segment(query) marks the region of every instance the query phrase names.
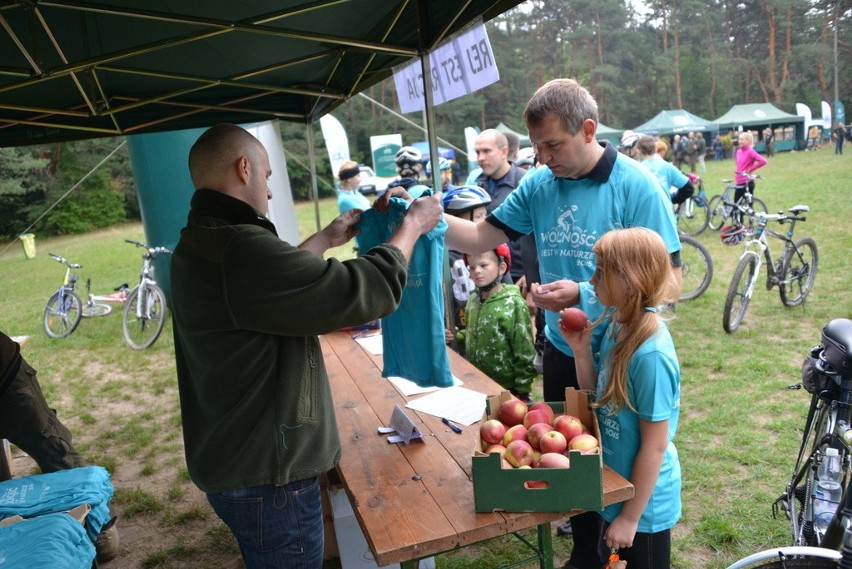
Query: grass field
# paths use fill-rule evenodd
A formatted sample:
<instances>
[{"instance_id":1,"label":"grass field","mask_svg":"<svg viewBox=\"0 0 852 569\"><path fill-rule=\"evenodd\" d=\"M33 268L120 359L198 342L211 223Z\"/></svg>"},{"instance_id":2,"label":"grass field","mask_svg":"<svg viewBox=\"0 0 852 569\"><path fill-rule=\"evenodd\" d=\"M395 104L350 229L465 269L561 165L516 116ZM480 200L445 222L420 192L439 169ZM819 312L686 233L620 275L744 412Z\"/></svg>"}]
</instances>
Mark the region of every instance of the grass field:
<instances>
[{"instance_id":1,"label":"grass field","mask_svg":"<svg viewBox=\"0 0 852 569\"><path fill-rule=\"evenodd\" d=\"M776 291L757 290L741 328L733 335L723 333L721 319L725 295L742 247L722 246L717 232L708 231L698 237L712 253L716 272L709 290L700 298L680 305L671 324L682 368L682 402L680 427L676 441L683 468L683 519L674 530L674 566L680 569L716 569L757 550L789 543L787 521L772 519L771 508L791 471L808 403L806 392L786 389L799 381L800 365L805 353L819 341L821 327L834 317L852 317L848 255L852 247L852 156L837 157L825 148L820 152L782 153L771 159L756 192L774 212L803 202L811 207L807 222L797 225L797 235L814 237L819 249L819 270L813 291L803 307L785 308ZM36 369L48 400L71 429L85 458L110 469L117 492L112 504L118 512L123 543L119 558L106 567L241 567L234 542L187 477L183 453L170 321L159 341L150 349L135 353L122 342L120 314L82 321L77 331L66 339L49 340L40 329L44 302L60 283L64 269L46 255L52 251L84 265L81 283L91 276L94 291L105 294L120 283L136 281L141 260L138 250L122 242L126 239L145 240L141 224L128 224L86 235L37 240L38 256L26 261L19 243L0 243L0 288L3 298L0 328L8 334L32 336L23 353ZM519 548L516 540L506 537L437 558L439 568L491 568L515 558ZM708 162L704 188L711 197L722 187L720 179L732 175L733 163ZM314 204L298 204L297 213L303 237L314 230ZM33 462L15 450L16 475L31 473ZM322 222L327 223L337 211L333 199L320 203ZM557 566L567 555L571 540L556 538ZM351 245L333 251L339 256L352 256Z\"/></svg>"}]
</instances>

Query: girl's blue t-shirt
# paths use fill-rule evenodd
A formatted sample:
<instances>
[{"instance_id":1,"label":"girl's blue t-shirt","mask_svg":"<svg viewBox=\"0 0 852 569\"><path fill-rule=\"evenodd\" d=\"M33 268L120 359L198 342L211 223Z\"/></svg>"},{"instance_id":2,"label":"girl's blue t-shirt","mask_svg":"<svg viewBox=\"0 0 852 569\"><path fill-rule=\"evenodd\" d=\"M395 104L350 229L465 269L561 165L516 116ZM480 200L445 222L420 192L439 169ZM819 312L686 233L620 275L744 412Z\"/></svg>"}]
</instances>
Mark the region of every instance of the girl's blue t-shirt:
<instances>
[{"instance_id":1,"label":"girl's blue t-shirt","mask_svg":"<svg viewBox=\"0 0 852 569\"><path fill-rule=\"evenodd\" d=\"M672 187L680 189L690 180L682 171L658 155L652 157L641 162L645 166L653 173L665 191L670 193Z\"/></svg>"},{"instance_id":2,"label":"girl's blue t-shirt","mask_svg":"<svg viewBox=\"0 0 852 569\"><path fill-rule=\"evenodd\" d=\"M371 208L371 204L365 196L358 191L337 190L337 201L339 213L342 214L353 209L359 209L366 211ZM355 240L360 255L364 253L369 249L363 245L361 235L356 235Z\"/></svg>"},{"instance_id":3,"label":"girl's blue t-shirt","mask_svg":"<svg viewBox=\"0 0 852 569\"><path fill-rule=\"evenodd\" d=\"M398 309L389 316L382 318L383 356L383 377L397 376L411 380L421 386L447 387L454 385L445 341L444 328L445 313L443 292L444 238L448 226L443 218L433 230L419 238L415 246L408 270L408 278ZM364 213L359 224L361 241L367 249L386 242L402 221L410 203L400 198L391 198L388 215L371 208ZM418 196L428 194L428 187L411 193Z\"/></svg>"},{"instance_id":4,"label":"girl's blue t-shirt","mask_svg":"<svg viewBox=\"0 0 852 569\"><path fill-rule=\"evenodd\" d=\"M636 412L625 406L612 416L608 406L598 409L597 414L601 434L604 463L626 479L631 480L633 476L633 466L641 444L639 419L651 422L668 420L668 442L657 483L639 522L637 532L652 533L672 528L681 516L681 470L676 448L672 442L678 427L680 399L680 368L670 333L665 324L661 321L659 330L641 345L631 358L628 367L628 398ZM614 336L617 325L611 325L603 339L600 352L600 370L597 386L597 398L603 397L609 376L608 357L615 345ZM617 503L606 507L601 515L611 523L621 511L623 504Z\"/></svg>"},{"instance_id":5,"label":"girl's blue t-shirt","mask_svg":"<svg viewBox=\"0 0 852 569\"><path fill-rule=\"evenodd\" d=\"M525 175L518 186L492 214L499 221L520 234L534 234L540 264L541 284L569 278L579 283L588 281L594 273L595 263L592 247L603 234L610 230L633 227L647 227L661 235L669 252L679 251L681 247L672 210L671 199L648 169L632 159L618 154L606 182L588 178L576 179L556 178L549 168L538 168ZM558 313L545 310L545 333L548 340L563 353L570 355L574 354L558 330Z\"/></svg>"}]
</instances>

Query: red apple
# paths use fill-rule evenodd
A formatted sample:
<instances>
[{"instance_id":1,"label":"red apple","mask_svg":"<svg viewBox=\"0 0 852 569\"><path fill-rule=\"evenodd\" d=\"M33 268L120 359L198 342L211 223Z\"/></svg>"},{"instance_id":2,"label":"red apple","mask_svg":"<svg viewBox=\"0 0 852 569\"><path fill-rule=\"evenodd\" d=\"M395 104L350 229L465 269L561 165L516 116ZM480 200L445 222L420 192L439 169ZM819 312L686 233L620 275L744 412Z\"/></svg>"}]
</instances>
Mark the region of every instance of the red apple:
<instances>
[{"instance_id":1,"label":"red apple","mask_svg":"<svg viewBox=\"0 0 852 569\"><path fill-rule=\"evenodd\" d=\"M540 440L539 447L544 454L549 453L561 453L566 450L568 442L565 436L560 432L556 430L552 430L544 435Z\"/></svg>"},{"instance_id":2,"label":"red apple","mask_svg":"<svg viewBox=\"0 0 852 569\"><path fill-rule=\"evenodd\" d=\"M485 454L498 453L503 458L506 448L501 444L492 444L485 449Z\"/></svg>"},{"instance_id":3,"label":"red apple","mask_svg":"<svg viewBox=\"0 0 852 569\"><path fill-rule=\"evenodd\" d=\"M501 458L501 469L512 469L514 468L505 458Z\"/></svg>"},{"instance_id":4,"label":"red apple","mask_svg":"<svg viewBox=\"0 0 852 569\"><path fill-rule=\"evenodd\" d=\"M540 459L538 468L570 468L570 462L569 458L559 453L544 453Z\"/></svg>"},{"instance_id":5,"label":"red apple","mask_svg":"<svg viewBox=\"0 0 852 569\"><path fill-rule=\"evenodd\" d=\"M523 419L523 425L529 429L533 425L538 423L551 424L547 414L544 410L538 409L540 410L532 410L526 413Z\"/></svg>"},{"instance_id":6,"label":"red apple","mask_svg":"<svg viewBox=\"0 0 852 569\"><path fill-rule=\"evenodd\" d=\"M528 430L522 425L516 425L507 429L502 440L502 445L508 448L509 443L517 440L521 440L527 443Z\"/></svg>"},{"instance_id":7,"label":"red apple","mask_svg":"<svg viewBox=\"0 0 852 569\"><path fill-rule=\"evenodd\" d=\"M548 417L548 423L552 423L552 421L555 415L553 409L548 403L544 402L536 402L529 406L529 411L536 410L544 410Z\"/></svg>"},{"instance_id":8,"label":"red apple","mask_svg":"<svg viewBox=\"0 0 852 569\"><path fill-rule=\"evenodd\" d=\"M598 441L592 434L580 434L569 440L568 446L569 450L577 450L584 452L594 450L598 448Z\"/></svg>"},{"instance_id":9,"label":"red apple","mask_svg":"<svg viewBox=\"0 0 852 569\"><path fill-rule=\"evenodd\" d=\"M540 450L533 448L533 460L530 466L533 468L537 468L538 462L539 461L542 454Z\"/></svg>"},{"instance_id":10,"label":"red apple","mask_svg":"<svg viewBox=\"0 0 852 569\"><path fill-rule=\"evenodd\" d=\"M487 444L496 444L501 442L506 431L506 427L503 423L496 419L491 419L482 423L480 430L480 434L483 441Z\"/></svg>"},{"instance_id":11,"label":"red apple","mask_svg":"<svg viewBox=\"0 0 852 569\"><path fill-rule=\"evenodd\" d=\"M529 480L524 482L524 486L529 489L543 489L548 488L549 484L545 481L539 480Z\"/></svg>"},{"instance_id":12,"label":"red apple","mask_svg":"<svg viewBox=\"0 0 852 569\"><path fill-rule=\"evenodd\" d=\"M506 426L512 426L522 424L524 417L528 411L528 407L526 403L517 398L513 398L506 401L501 404L498 413L498 417Z\"/></svg>"},{"instance_id":13,"label":"red apple","mask_svg":"<svg viewBox=\"0 0 852 569\"><path fill-rule=\"evenodd\" d=\"M555 417L552 424L555 430L563 434L566 440L570 441L576 436L582 433L584 426L578 417L566 414Z\"/></svg>"},{"instance_id":14,"label":"red apple","mask_svg":"<svg viewBox=\"0 0 852 569\"><path fill-rule=\"evenodd\" d=\"M526 440L514 440L506 446L506 451L504 458L514 467L519 467L523 465L530 465L533 460L533 449Z\"/></svg>"},{"instance_id":15,"label":"red apple","mask_svg":"<svg viewBox=\"0 0 852 569\"><path fill-rule=\"evenodd\" d=\"M580 308L572 307L562 311L560 325L567 331L579 332L585 329L589 321L587 316Z\"/></svg>"},{"instance_id":16,"label":"red apple","mask_svg":"<svg viewBox=\"0 0 852 569\"><path fill-rule=\"evenodd\" d=\"M528 428L527 440L534 449L540 448L540 440L545 434L553 430L553 427L546 423L537 423Z\"/></svg>"}]
</instances>

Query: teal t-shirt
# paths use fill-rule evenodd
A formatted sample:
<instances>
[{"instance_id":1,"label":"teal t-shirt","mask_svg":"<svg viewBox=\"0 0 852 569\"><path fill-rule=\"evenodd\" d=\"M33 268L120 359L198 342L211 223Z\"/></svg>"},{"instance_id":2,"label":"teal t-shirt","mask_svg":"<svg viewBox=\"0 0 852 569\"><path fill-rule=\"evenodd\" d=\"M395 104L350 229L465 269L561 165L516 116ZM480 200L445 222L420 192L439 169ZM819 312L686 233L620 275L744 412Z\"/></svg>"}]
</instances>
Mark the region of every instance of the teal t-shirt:
<instances>
[{"instance_id":1,"label":"teal t-shirt","mask_svg":"<svg viewBox=\"0 0 852 569\"><path fill-rule=\"evenodd\" d=\"M678 189L684 186L690 179L679 169L658 155L640 162L652 172L666 192L670 194L673 187Z\"/></svg>"},{"instance_id":2,"label":"teal t-shirt","mask_svg":"<svg viewBox=\"0 0 852 569\"><path fill-rule=\"evenodd\" d=\"M628 367L628 398L635 412L625 405L613 416L608 406L598 409L597 413L601 434L604 463L626 479L632 479L633 466L641 444L639 420L654 422L668 420L668 443L655 488L639 521L637 532L652 533L672 528L681 516L681 471L677 451L672 441L678 428L680 397L680 369L671 336L665 324L661 321L659 330L641 345L631 358ZM609 377L608 356L615 345L614 334L608 333L603 338L600 354L601 366L597 386L597 398L602 397ZM617 503L606 507L601 515L610 523L621 511L623 504ZM616 328L613 324L609 330L614 332Z\"/></svg>"},{"instance_id":3,"label":"teal t-shirt","mask_svg":"<svg viewBox=\"0 0 852 569\"><path fill-rule=\"evenodd\" d=\"M520 233L534 235L539 258L541 283L544 284L568 278L579 283L588 281L594 273L595 263L592 248L598 238L609 230L633 227L646 227L660 233L670 253L681 249L670 198L647 168L631 158L618 154L607 179L603 181L587 177L579 179L556 178L549 168L538 168L525 175L518 186L492 214L500 222ZM574 354L558 330L558 312L545 311L545 335L554 346L567 355Z\"/></svg>"},{"instance_id":4,"label":"teal t-shirt","mask_svg":"<svg viewBox=\"0 0 852 569\"><path fill-rule=\"evenodd\" d=\"M395 312L382 319L383 353L383 377L399 376L423 386L449 387L453 384L445 340L444 329L445 312L443 298L444 240L447 226L443 218L434 229L417 240L409 265L407 282L399 306ZM387 241L404 218L410 202L399 198L391 198L388 215L371 208L363 214L358 226L361 230L361 241L367 249ZM421 192L418 188L417 195L429 195L428 187Z\"/></svg>"},{"instance_id":5,"label":"teal t-shirt","mask_svg":"<svg viewBox=\"0 0 852 569\"><path fill-rule=\"evenodd\" d=\"M358 191L337 190L337 201L339 213L342 214L353 209L359 209L366 211L371 208L371 204L367 198ZM365 248L360 235L356 235L355 239L359 254L365 253L369 248Z\"/></svg>"}]
</instances>

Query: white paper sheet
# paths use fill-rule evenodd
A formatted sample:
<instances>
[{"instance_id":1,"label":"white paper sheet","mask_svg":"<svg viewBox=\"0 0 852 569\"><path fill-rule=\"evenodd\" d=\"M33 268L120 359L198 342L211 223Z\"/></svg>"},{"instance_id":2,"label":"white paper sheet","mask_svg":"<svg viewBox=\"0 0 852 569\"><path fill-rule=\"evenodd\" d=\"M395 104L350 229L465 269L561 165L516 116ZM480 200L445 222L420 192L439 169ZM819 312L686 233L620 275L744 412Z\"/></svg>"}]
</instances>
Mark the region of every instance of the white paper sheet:
<instances>
[{"instance_id":1,"label":"white paper sheet","mask_svg":"<svg viewBox=\"0 0 852 569\"><path fill-rule=\"evenodd\" d=\"M442 388L434 386L423 387L412 381L398 376L391 376L387 378L397 389L403 396L407 397L435 391ZM452 376L453 384L458 386L463 385L462 381L454 376Z\"/></svg>"},{"instance_id":2,"label":"white paper sheet","mask_svg":"<svg viewBox=\"0 0 852 569\"><path fill-rule=\"evenodd\" d=\"M382 335L379 331L379 333L370 334L355 338L357 343L358 343L369 352L374 355L383 355L383 348Z\"/></svg>"},{"instance_id":3,"label":"white paper sheet","mask_svg":"<svg viewBox=\"0 0 852 569\"><path fill-rule=\"evenodd\" d=\"M448 419L456 423L469 426L481 419L485 408L487 395L459 386L453 386L444 388L409 402L406 407L421 412Z\"/></svg>"}]
</instances>

